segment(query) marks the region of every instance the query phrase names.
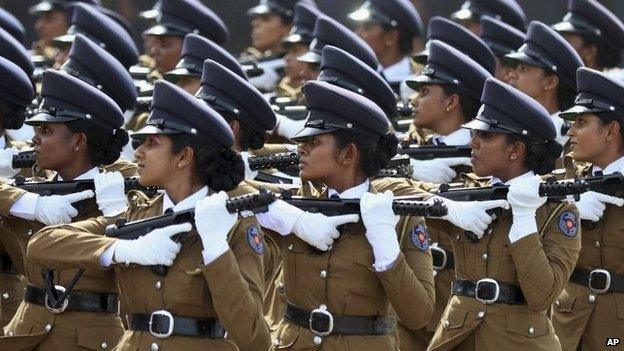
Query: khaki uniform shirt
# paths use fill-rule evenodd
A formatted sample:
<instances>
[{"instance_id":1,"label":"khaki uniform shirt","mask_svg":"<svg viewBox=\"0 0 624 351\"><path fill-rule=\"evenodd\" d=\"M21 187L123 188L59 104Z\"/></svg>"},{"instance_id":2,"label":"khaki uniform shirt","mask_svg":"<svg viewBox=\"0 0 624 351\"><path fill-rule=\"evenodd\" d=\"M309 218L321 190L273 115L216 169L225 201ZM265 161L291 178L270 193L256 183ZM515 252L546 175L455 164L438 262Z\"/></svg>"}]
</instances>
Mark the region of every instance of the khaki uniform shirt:
<instances>
[{"instance_id":1,"label":"khaki uniform shirt","mask_svg":"<svg viewBox=\"0 0 624 351\"><path fill-rule=\"evenodd\" d=\"M197 318L216 318L228 332L228 339L213 339L201 337L172 336L166 339L158 339L147 332L127 330L114 350L121 351L158 350L163 351L246 350L267 350L270 343L268 329L262 314L263 276L262 255L250 243L250 231L257 232L258 226L254 217L240 219L231 232L230 250L208 265L203 264L201 239L195 229L189 233L183 241L181 250L166 276L157 275L147 266L116 264L113 269L102 270L99 257L116 239L103 236L105 227L113 220L102 217L74 224L47 228L34 238L29 246L29 257L43 264L59 268L80 267L100 270L109 274L111 285L116 281L120 296L128 310L128 314L136 313L149 314L155 311L165 309L175 316ZM123 217L131 221L162 215L163 195L150 199L139 192L130 192L129 197L130 207ZM242 185L229 193L230 198L253 192L252 188Z\"/></svg>"},{"instance_id":2,"label":"khaki uniform shirt","mask_svg":"<svg viewBox=\"0 0 624 351\"><path fill-rule=\"evenodd\" d=\"M284 288L288 302L310 311L324 304L332 314L344 316L384 316L396 314L409 329L416 330L425 326L433 312L434 290L431 257L427 242L422 248L417 247L419 230L426 230L423 219L419 217L401 217L396 230L402 250L392 267L380 273L372 267L374 260L372 249L365 235L365 229L362 222L346 224L340 237L329 252L318 252L293 234L277 238L282 251ZM307 328L300 327L283 320L275 334L274 350L398 350L396 335L328 335L318 347L314 342L314 334ZM320 198L327 198L326 188L320 193L313 190L303 189L300 194ZM372 186L369 191L377 192Z\"/></svg>"}]
</instances>

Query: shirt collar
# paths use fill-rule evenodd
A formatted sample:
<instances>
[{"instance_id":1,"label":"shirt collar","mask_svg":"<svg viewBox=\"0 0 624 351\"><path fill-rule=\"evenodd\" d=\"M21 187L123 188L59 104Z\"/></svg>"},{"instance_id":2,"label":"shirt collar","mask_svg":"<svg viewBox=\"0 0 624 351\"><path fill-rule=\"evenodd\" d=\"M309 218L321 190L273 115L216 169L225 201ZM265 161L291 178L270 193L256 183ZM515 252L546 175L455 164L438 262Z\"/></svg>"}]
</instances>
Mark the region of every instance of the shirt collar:
<instances>
[{"instance_id":1,"label":"shirt collar","mask_svg":"<svg viewBox=\"0 0 624 351\"><path fill-rule=\"evenodd\" d=\"M438 143L442 142L446 145L453 146L464 145L468 145L470 141L471 137L470 130L462 128L455 131L448 135L434 135L433 139L432 139L435 145L438 145Z\"/></svg>"},{"instance_id":2,"label":"shirt collar","mask_svg":"<svg viewBox=\"0 0 624 351\"><path fill-rule=\"evenodd\" d=\"M4 135L0 135L0 150L3 149L5 149L7 145L6 137Z\"/></svg>"},{"instance_id":3,"label":"shirt collar","mask_svg":"<svg viewBox=\"0 0 624 351\"><path fill-rule=\"evenodd\" d=\"M99 173L100 175L100 171L98 167L94 167L88 171L74 178L74 180L89 180L94 179ZM58 174L58 181L63 181L62 177Z\"/></svg>"},{"instance_id":4,"label":"shirt collar","mask_svg":"<svg viewBox=\"0 0 624 351\"><path fill-rule=\"evenodd\" d=\"M516 180L514 179L519 179L523 178L532 177L535 175L533 171L530 171L511 179L503 184L508 185L509 185L511 181ZM499 178L492 176L491 179L491 184L504 183Z\"/></svg>"},{"instance_id":5,"label":"shirt collar","mask_svg":"<svg viewBox=\"0 0 624 351\"><path fill-rule=\"evenodd\" d=\"M407 56L398 62L388 67L382 68L382 72L387 82L401 82L407 77L412 74L412 69L410 60Z\"/></svg>"},{"instance_id":6,"label":"shirt collar","mask_svg":"<svg viewBox=\"0 0 624 351\"><path fill-rule=\"evenodd\" d=\"M367 179L364 183L348 189L341 193L338 193L335 189L328 188L328 197L337 194L340 198L349 199L359 199L369 190L370 186L370 181Z\"/></svg>"},{"instance_id":7,"label":"shirt collar","mask_svg":"<svg viewBox=\"0 0 624 351\"><path fill-rule=\"evenodd\" d=\"M605 175L614 174L612 173L620 172L623 168L624 170L624 156L609 164L604 170L603 170L599 167L595 165L592 166L592 175L595 175L595 172L599 171L603 171L604 176Z\"/></svg>"},{"instance_id":8,"label":"shirt collar","mask_svg":"<svg viewBox=\"0 0 624 351\"><path fill-rule=\"evenodd\" d=\"M197 202L204 198L208 195L208 187L206 186L196 192L181 201L175 205L166 192L164 192L162 213L164 214L167 209L171 209L175 212L177 212L189 209L194 208Z\"/></svg>"}]
</instances>

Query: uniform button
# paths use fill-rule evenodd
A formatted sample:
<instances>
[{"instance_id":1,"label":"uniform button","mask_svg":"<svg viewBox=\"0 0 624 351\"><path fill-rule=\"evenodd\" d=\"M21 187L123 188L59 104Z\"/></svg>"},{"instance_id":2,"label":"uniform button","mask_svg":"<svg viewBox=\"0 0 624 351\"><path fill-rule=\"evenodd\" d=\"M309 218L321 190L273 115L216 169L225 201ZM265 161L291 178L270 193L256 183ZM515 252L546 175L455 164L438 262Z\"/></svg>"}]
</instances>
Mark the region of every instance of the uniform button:
<instances>
[{"instance_id":1,"label":"uniform button","mask_svg":"<svg viewBox=\"0 0 624 351\"><path fill-rule=\"evenodd\" d=\"M130 267L130 262L125 262L125 267Z\"/></svg>"},{"instance_id":2,"label":"uniform button","mask_svg":"<svg viewBox=\"0 0 624 351\"><path fill-rule=\"evenodd\" d=\"M483 311L479 311L477 314L477 318L480 319L481 319L485 316L485 312Z\"/></svg>"},{"instance_id":3,"label":"uniform button","mask_svg":"<svg viewBox=\"0 0 624 351\"><path fill-rule=\"evenodd\" d=\"M448 320L444 320L442 323L442 324L444 328L448 328L450 323L449 322Z\"/></svg>"},{"instance_id":4,"label":"uniform button","mask_svg":"<svg viewBox=\"0 0 624 351\"><path fill-rule=\"evenodd\" d=\"M288 251L292 251L294 247L293 243L292 245L291 243L288 247Z\"/></svg>"},{"instance_id":5,"label":"uniform button","mask_svg":"<svg viewBox=\"0 0 624 351\"><path fill-rule=\"evenodd\" d=\"M284 291L284 284L281 282L280 281L277 285L277 288L278 292L283 293Z\"/></svg>"},{"instance_id":6,"label":"uniform button","mask_svg":"<svg viewBox=\"0 0 624 351\"><path fill-rule=\"evenodd\" d=\"M600 241L595 241L595 246L598 248L601 246Z\"/></svg>"},{"instance_id":7,"label":"uniform button","mask_svg":"<svg viewBox=\"0 0 624 351\"><path fill-rule=\"evenodd\" d=\"M596 299L596 296L594 294L590 294L588 297L588 299L589 303L593 303L591 304L595 303Z\"/></svg>"},{"instance_id":8,"label":"uniform button","mask_svg":"<svg viewBox=\"0 0 624 351\"><path fill-rule=\"evenodd\" d=\"M320 276L323 280L324 279L327 277L327 271L325 270L321 270L320 272Z\"/></svg>"},{"instance_id":9,"label":"uniform button","mask_svg":"<svg viewBox=\"0 0 624 351\"><path fill-rule=\"evenodd\" d=\"M560 301L558 300L555 301L555 305L558 309L560 306Z\"/></svg>"},{"instance_id":10,"label":"uniform button","mask_svg":"<svg viewBox=\"0 0 624 351\"><path fill-rule=\"evenodd\" d=\"M273 343L272 341L273 346L278 347L280 345L280 341L279 339L275 339L274 341L273 339Z\"/></svg>"},{"instance_id":11,"label":"uniform button","mask_svg":"<svg viewBox=\"0 0 624 351\"><path fill-rule=\"evenodd\" d=\"M530 326L528 329L529 334L533 334L535 330L534 331L534 327Z\"/></svg>"},{"instance_id":12,"label":"uniform button","mask_svg":"<svg viewBox=\"0 0 624 351\"><path fill-rule=\"evenodd\" d=\"M481 256L481 258L483 261L487 261L488 255L489 254L485 253Z\"/></svg>"},{"instance_id":13,"label":"uniform button","mask_svg":"<svg viewBox=\"0 0 624 351\"><path fill-rule=\"evenodd\" d=\"M52 325L48 324L44 327L44 329L46 332L50 332L51 328L52 330Z\"/></svg>"},{"instance_id":14,"label":"uniform button","mask_svg":"<svg viewBox=\"0 0 624 351\"><path fill-rule=\"evenodd\" d=\"M9 336L14 336L14 332L12 330L10 333L9 331Z\"/></svg>"},{"instance_id":15,"label":"uniform button","mask_svg":"<svg viewBox=\"0 0 624 351\"><path fill-rule=\"evenodd\" d=\"M161 281L157 281L155 284L155 288L156 290L160 290L162 286L162 285Z\"/></svg>"},{"instance_id":16,"label":"uniform button","mask_svg":"<svg viewBox=\"0 0 624 351\"><path fill-rule=\"evenodd\" d=\"M458 240L458 242L460 238L460 234L457 234L456 236L456 240Z\"/></svg>"},{"instance_id":17,"label":"uniform button","mask_svg":"<svg viewBox=\"0 0 624 351\"><path fill-rule=\"evenodd\" d=\"M31 236L33 234L33 230L31 229L30 229L26 232L27 236Z\"/></svg>"},{"instance_id":18,"label":"uniform button","mask_svg":"<svg viewBox=\"0 0 624 351\"><path fill-rule=\"evenodd\" d=\"M318 345L322 343L322 338L319 336L314 336L313 341L315 345Z\"/></svg>"},{"instance_id":19,"label":"uniform button","mask_svg":"<svg viewBox=\"0 0 624 351\"><path fill-rule=\"evenodd\" d=\"M494 229L490 228L486 230L485 234L487 235L491 235L493 231L493 230Z\"/></svg>"},{"instance_id":20,"label":"uniform button","mask_svg":"<svg viewBox=\"0 0 624 351\"><path fill-rule=\"evenodd\" d=\"M106 342L102 342L100 346L101 346L102 349L107 349L108 345Z\"/></svg>"},{"instance_id":21,"label":"uniform button","mask_svg":"<svg viewBox=\"0 0 624 351\"><path fill-rule=\"evenodd\" d=\"M158 351L159 349L159 348L158 344L154 343L152 343L150 349L152 351Z\"/></svg>"},{"instance_id":22,"label":"uniform button","mask_svg":"<svg viewBox=\"0 0 624 351\"><path fill-rule=\"evenodd\" d=\"M2 298L6 300L7 299L9 299L10 295L8 292L4 292L2 295Z\"/></svg>"}]
</instances>

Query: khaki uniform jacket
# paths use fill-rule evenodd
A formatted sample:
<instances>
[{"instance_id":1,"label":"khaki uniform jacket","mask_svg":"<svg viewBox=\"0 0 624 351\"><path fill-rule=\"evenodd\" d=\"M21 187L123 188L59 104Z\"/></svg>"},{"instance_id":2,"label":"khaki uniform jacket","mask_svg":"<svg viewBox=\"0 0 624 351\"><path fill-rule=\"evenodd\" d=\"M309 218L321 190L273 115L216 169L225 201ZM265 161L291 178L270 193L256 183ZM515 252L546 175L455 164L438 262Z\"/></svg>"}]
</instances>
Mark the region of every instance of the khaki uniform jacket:
<instances>
[{"instance_id":1,"label":"khaki uniform jacket","mask_svg":"<svg viewBox=\"0 0 624 351\"><path fill-rule=\"evenodd\" d=\"M0 339L0 350L37 350L41 351L72 350L101 350L102 345L114 345L123 333L121 321L115 314L67 311L61 314L53 314L44 307L21 301L14 317L4 330L6 336ZM3 238L14 243L13 247L6 247L11 258L23 270L28 282L40 288L45 288L41 272L47 266L26 259L27 246L28 242L36 232L44 227L41 223L13 217L9 215L10 208L25 191L6 185L0 185L0 213L2 221L1 231ZM73 291L112 293L116 293L116 288L112 281L111 271L87 270L76 285ZM74 221L83 220L101 215L95 199L89 199L74 205L80 211ZM55 284L66 286L76 273L77 269L68 269L55 272ZM117 170L126 176L136 175L136 165L119 162L106 168L110 170ZM66 255L66 251L58 255Z\"/></svg>"},{"instance_id":2,"label":"khaki uniform jacket","mask_svg":"<svg viewBox=\"0 0 624 351\"><path fill-rule=\"evenodd\" d=\"M374 262L373 251L365 235L365 229L362 221L345 225L343 232L330 251L319 253L293 234L277 238L282 250L284 287L288 301L310 311L324 303L332 314L344 316L386 316L394 314L393 309L407 327L416 330L426 325L433 311L434 295L431 255L427 245L424 250L417 247L414 242L417 228L424 228L424 220L419 217L401 217L396 230L402 250L393 266L384 272L376 272L372 266ZM320 345L315 345L313 333L307 328L300 327L284 320L276 331L273 350L398 350L396 335L330 335L324 338ZM307 194L304 189L300 194L321 198L327 198L326 188L322 193L314 192ZM376 192L375 188L371 187L370 192Z\"/></svg>"},{"instance_id":3,"label":"khaki uniform jacket","mask_svg":"<svg viewBox=\"0 0 624 351\"><path fill-rule=\"evenodd\" d=\"M203 265L201 240L195 230L191 231L182 242L182 249L165 277L153 273L150 267L118 264L112 269L103 270L100 264L100 256L116 239L103 236L105 227L113 220L101 217L74 224L47 228L39 233L29 245L29 257L35 261L58 268L83 267L91 270L97 269L108 274L110 285L116 281L122 301L130 313L149 314L158 310L167 310L175 316L197 318L216 318L228 332L228 338L223 340L197 337L173 336L166 339L158 339L147 332L127 330L114 350L121 351L158 350L162 351L247 350L267 350L270 344L268 329L262 314L263 275L262 255L253 250L249 241L249 232L258 228L254 217L240 219L231 234L230 250L208 265ZM130 207L123 217L131 221L162 215L163 195L150 200L140 192L130 192L129 197ZM254 191L244 184L230 193L230 197L243 195Z\"/></svg>"},{"instance_id":4,"label":"khaki uniform jacket","mask_svg":"<svg viewBox=\"0 0 624 351\"><path fill-rule=\"evenodd\" d=\"M595 294L587 287L567 281L565 288L553 306L552 322L564 350L584 350L616 349L605 346L606 340L624 334L624 293L615 293ZM602 218L595 226L583 226L582 247L576 267L591 271L595 269L604 269L614 274L624 276L624 242L622 236L624 232L624 209L606 203L606 209ZM577 167L576 174L580 177L591 177L591 165L582 165Z\"/></svg>"},{"instance_id":5,"label":"khaki uniform jacket","mask_svg":"<svg viewBox=\"0 0 624 351\"><path fill-rule=\"evenodd\" d=\"M574 205L561 202L549 201L538 209L536 217L539 233L531 234L510 245L508 235L512 222L511 210L505 210L491 226L491 232L477 242L472 242L464 235L456 235L452 240L457 278L476 280L484 278L492 278L499 282L519 285L527 301L527 305L512 305L500 303L486 305L473 298L461 296L452 296L445 310L428 350L520 350L545 351L562 350L546 312L565 286L579 254L581 237L578 213ZM575 231L568 230L570 224L576 226ZM577 219L569 224L569 218Z\"/></svg>"}]
</instances>

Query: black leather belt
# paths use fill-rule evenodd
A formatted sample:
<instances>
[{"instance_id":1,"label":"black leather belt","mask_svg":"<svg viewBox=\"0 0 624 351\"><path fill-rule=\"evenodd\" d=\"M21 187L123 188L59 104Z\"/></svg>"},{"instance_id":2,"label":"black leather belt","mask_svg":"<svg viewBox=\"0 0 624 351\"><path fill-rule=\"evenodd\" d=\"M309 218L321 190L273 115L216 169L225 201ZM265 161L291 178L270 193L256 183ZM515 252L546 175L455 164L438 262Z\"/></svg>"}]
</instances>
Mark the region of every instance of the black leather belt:
<instances>
[{"instance_id":1,"label":"black leather belt","mask_svg":"<svg viewBox=\"0 0 624 351\"><path fill-rule=\"evenodd\" d=\"M0 255L0 273L5 274L10 274L14 275L18 273L17 272L12 260L9 255Z\"/></svg>"},{"instance_id":2,"label":"black leather belt","mask_svg":"<svg viewBox=\"0 0 624 351\"><path fill-rule=\"evenodd\" d=\"M343 316L337 316L330 313L324 305L319 308L312 311L308 311L288 302L284 315L284 319L291 323L311 330L315 335L322 336L326 336L331 334L346 335L381 335L392 334L395 332L397 324L396 318L391 316L367 317Z\"/></svg>"},{"instance_id":3,"label":"black leather belt","mask_svg":"<svg viewBox=\"0 0 624 351\"><path fill-rule=\"evenodd\" d=\"M45 307L52 313L61 313L68 310L73 311L112 313L117 313L118 309L118 297L116 294L104 293L93 293L71 292L65 300L61 307L57 308L51 308L47 302L48 299L45 291L33 285L28 284L24 297L25 301ZM59 286L57 290L62 291Z\"/></svg>"},{"instance_id":4,"label":"black leather belt","mask_svg":"<svg viewBox=\"0 0 624 351\"><path fill-rule=\"evenodd\" d=\"M444 249L438 246L431 246L430 248L433 260L433 268L436 270L442 270L447 268L451 269L454 268L454 259L453 252Z\"/></svg>"},{"instance_id":5,"label":"black leather belt","mask_svg":"<svg viewBox=\"0 0 624 351\"><path fill-rule=\"evenodd\" d=\"M570 281L577 284L587 287L593 292L597 294L603 294L609 292L613 292L620 293L624 292L624 276L613 274L606 270L602 269L595 269L590 271L580 268L575 268L570 277Z\"/></svg>"},{"instance_id":6,"label":"black leather belt","mask_svg":"<svg viewBox=\"0 0 624 351\"><path fill-rule=\"evenodd\" d=\"M187 336L206 337L216 339L222 339L227 337L227 332L217 319L211 318L194 318L173 316L171 313L165 310L161 310L148 314L132 314L128 329L139 331L146 331L158 338L164 339L174 335Z\"/></svg>"},{"instance_id":7,"label":"black leather belt","mask_svg":"<svg viewBox=\"0 0 624 351\"><path fill-rule=\"evenodd\" d=\"M483 303L488 304L497 303L495 302L517 305L527 304L520 287L512 284L499 283L495 280L490 278L485 278L478 281L474 281L457 278L453 281L452 288L452 294L474 298Z\"/></svg>"}]
</instances>

